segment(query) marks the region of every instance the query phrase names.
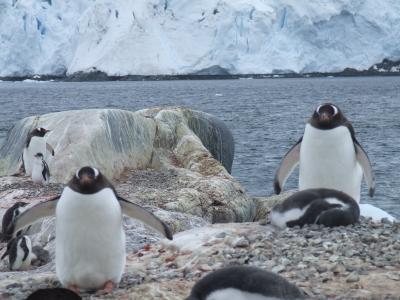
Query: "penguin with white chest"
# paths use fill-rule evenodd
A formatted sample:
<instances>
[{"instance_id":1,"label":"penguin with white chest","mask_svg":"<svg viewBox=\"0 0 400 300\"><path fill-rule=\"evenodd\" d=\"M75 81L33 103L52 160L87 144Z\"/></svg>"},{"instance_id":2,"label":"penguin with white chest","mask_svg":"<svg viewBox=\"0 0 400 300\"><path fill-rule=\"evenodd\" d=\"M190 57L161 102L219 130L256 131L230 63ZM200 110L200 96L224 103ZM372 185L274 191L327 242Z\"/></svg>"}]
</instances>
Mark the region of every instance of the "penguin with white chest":
<instances>
[{"instance_id":1,"label":"penguin with white chest","mask_svg":"<svg viewBox=\"0 0 400 300\"><path fill-rule=\"evenodd\" d=\"M319 224L330 227L339 226L346 226L358 222L360 214L360 210L356 201L346 194L333 189L307 189L296 193L290 196L281 203L273 207L269 217L272 224L281 228L297 226L301 227L307 224Z\"/></svg>"},{"instance_id":2,"label":"penguin with white chest","mask_svg":"<svg viewBox=\"0 0 400 300\"><path fill-rule=\"evenodd\" d=\"M141 207L118 196L113 186L97 169L90 167L84 167L79 169L64 189L60 197L40 203L28 209L16 218L12 231L15 232L41 218L56 215L56 273L58 278L63 286L77 292L81 289L86 290L96 290L101 289L105 292L111 292L114 286L120 282L125 265L126 258L125 245L125 233L123 229L123 214L141 221L150 226L169 239L173 238L168 226L151 213Z\"/></svg>"},{"instance_id":3,"label":"penguin with white chest","mask_svg":"<svg viewBox=\"0 0 400 300\"><path fill-rule=\"evenodd\" d=\"M41 127L37 127L28 134L22 156L22 169L27 176L31 176L34 159L34 156L38 153L46 154L48 151L53 157L55 154L54 150L51 145L46 142L45 135L51 131Z\"/></svg>"},{"instance_id":4,"label":"penguin with white chest","mask_svg":"<svg viewBox=\"0 0 400 300\"><path fill-rule=\"evenodd\" d=\"M274 184L275 193L280 193L287 179L298 164L300 165L299 178L299 190L318 188L326 188L333 189L344 192L354 199L359 203L361 183L363 173L369 188L369 194L372 198L375 188L375 183L372 168L368 156L355 137L355 133L351 124L342 113L338 107L330 103L319 105L306 125L303 137L292 147L284 157L276 174Z\"/></svg>"},{"instance_id":5,"label":"penguin with white chest","mask_svg":"<svg viewBox=\"0 0 400 300\"><path fill-rule=\"evenodd\" d=\"M284 278L278 275L259 268L246 266L234 266L215 271L207 275L193 286L190 296L185 300L287 300L304 299L303 293L294 285L290 283Z\"/></svg>"},{"instance_id":6,"label":"penguin with white chest","mask_svg":"<svg viewBox=\"0 0 400 300\"><path fill-rule=\"evenodd\" d=\"M33 182L45 185L49 182L50 176L50 171L48 166L44 158L42 153L38 153L34 155L34 158L32 168L32 173L31 177Z\"/></svg>"},{"instance_id":7,"label":"penguin with white chest","mask_svg":"<svg viewBox=\"0 0 400 300\"><path fill-rule=\"evenodd\" d=\"M2 259L8 256L9 258L9 270L16 270L21 271L30 269L31 265L31 262L34 257L32 250L31 239L25 235L21 235L9 241L7 245L7 249L1 258Z\"/></svg>"}]
</instances>

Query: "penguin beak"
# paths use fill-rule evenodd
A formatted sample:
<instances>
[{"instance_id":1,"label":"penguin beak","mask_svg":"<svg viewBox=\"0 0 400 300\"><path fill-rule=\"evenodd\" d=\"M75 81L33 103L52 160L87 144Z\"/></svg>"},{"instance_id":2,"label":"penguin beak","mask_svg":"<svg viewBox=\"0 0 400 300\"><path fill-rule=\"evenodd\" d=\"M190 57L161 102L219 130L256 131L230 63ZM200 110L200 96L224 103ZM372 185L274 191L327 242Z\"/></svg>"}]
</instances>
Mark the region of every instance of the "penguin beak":
<instances>
[{"instance_id":1,"label":"penguin beak","mask_svg":"<svg viewBox=\"0 0 400 300\"><path fill-rule=\"evenodd\" d=\"M94 183L94 179L90 176L86 174L83 174L80 179L80 184L82 188L89 188Z\"/></svg>"},{"instance_id":2,"label":"penguin beak","mask_svg":"<svg viewBox=\"0 0 400 300\"><path fill-rule=\"evenodd\" d=\"M331 121L331 115L325 112L324 111L321 115L320 113L319 120L321 122L327 122Z\"/></svg>"}]
</instances>

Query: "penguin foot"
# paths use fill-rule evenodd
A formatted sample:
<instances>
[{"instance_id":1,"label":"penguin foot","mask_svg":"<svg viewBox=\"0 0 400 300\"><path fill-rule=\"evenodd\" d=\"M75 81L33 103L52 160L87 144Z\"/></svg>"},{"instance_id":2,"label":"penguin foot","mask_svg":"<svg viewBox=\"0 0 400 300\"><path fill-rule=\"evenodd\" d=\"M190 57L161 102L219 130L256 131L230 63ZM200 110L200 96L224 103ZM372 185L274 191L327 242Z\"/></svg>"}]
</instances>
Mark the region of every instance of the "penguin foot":
<instances>
[{"instance_id":1,"label":"penguin foot","mask_svg":"<svg viewBox=\"0 0 400 300\"><path fill-rule=\"evenodd\" d=\"M98 294L99 295L112 293L114 287L114 283L110 280L106 282L105 283L102 290L100 290L95 294Z\"/></svg>"},{"instance_id":2,"label":"penguin foot","mask_svg":"<svg viewBox=\"0 0 400 300\"><path fill-rule=\"evenodd\" d=\"M78 287L76 286L78 285L72 284L70 286L69 284L67 288L72 291L79 295L80 291Z\"/></svg>"}]
</instances>

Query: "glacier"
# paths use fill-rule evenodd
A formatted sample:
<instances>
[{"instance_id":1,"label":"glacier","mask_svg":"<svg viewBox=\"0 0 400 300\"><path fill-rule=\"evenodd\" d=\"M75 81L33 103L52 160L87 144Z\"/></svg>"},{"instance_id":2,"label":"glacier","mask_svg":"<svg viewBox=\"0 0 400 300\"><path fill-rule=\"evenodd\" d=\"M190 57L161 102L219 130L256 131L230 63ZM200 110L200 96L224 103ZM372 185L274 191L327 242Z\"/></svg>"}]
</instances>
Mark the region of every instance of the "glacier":
<instances>
[{"instance_id":1,"label":"glacier","mask_svg":"<svg viewBox=\"0 0 400 300\"><path fill-rule=\"evenodd\" d=\"M311 72L336 72L350 67L361 71L386 58L400 60L400 0L311 0L307 1L287 0L107 0L0 0L0 77L12 76L61 75L82 72L100 71L112 76L137 75L169 75L190 74L217 67L231 74L266 74L280 71L304 73Z\"/></svg>"}]
</instances>

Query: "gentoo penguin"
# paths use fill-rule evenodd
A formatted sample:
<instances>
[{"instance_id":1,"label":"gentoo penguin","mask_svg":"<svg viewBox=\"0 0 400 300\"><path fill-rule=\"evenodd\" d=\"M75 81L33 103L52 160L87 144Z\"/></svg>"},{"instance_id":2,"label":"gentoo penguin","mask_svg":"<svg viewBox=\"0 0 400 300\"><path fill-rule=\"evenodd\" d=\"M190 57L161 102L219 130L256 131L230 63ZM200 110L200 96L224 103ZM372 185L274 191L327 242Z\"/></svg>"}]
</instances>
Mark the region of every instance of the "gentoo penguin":
<instances>
[{"instance_id":1,"label":"gentoo penguin","mask_svg":"<svg viewBox=\"0 0 400 300\"><path fill-rule=\"evenodd\" d=\"M1 241L9 241L12 237L13 236L9 234L8 235L7 230L17 216L21 213L23 209L28 203L22 202L16 202L14 205L7 209L4 215L3 214L2 224ZM20 233L16 235L18 235L22 232L18 232Z\"/></svg>"},{"instance_id":2,"label":"gentoo penguin","mask_svg":"<svg viewBox=\"0 0 400 300\"><path fill-rule=\"evenodd\" d=\"M375 186L373 171L368 156L356 139L354 130L351 124L342 113L338 107L329 103L327 104L319 105L306 125L303 137L290 149L284 157L278 170L275 177L274 186L275 192L279 194L284 185L286 180L298 164L300 164L299 179L299 190L315 188L327 188L339 190L349 195L358 202L360 201L360 189L363 173L369 188L369 195L373 197Z\"/></svg>"},{"instance_id":3,"label":"gentoo penguin","mask_svg":"<svg viewBox=\"0 0 400 300\"><path fill-rule=\"evenodd\" d=\"M74 300L78 300L82 299L79 295L72 291L64 288L47 288L45 289L40 289L34 292L27 297L26 300Z\"/></svg>"},{"instance_id":4,"label":"gentoo penguin","mask_svg":"<svg viewBox=\"0 0 400 300\"><path fill-rule=\"evenodd\" d=\"M41 218L56 215L56 274L62 285L74 291L103 289L104 292L111 292L114 286L119 283L124 269L126 259L125 248L125 234L123 229L122 214L139 220L150 226L171 240L173 236L168 226L155 216L141 207L118 196L114 188L104 175L95 168L91 167L81 167L76 173L64 189L60 197L40 203L26 210L16 218L12 231L15 232Z\"/></svg>"},{"instance_id":5,"label":"gentoo penguin","mask_svg":"<svg viewBox=\"0 0 400 300\"><path fill-rule=\"evenodd\" d=\"M42 153L38 153L34 155L34 157L32 167L32 180L33 182L43 184L43 185L48 183L50 178L50 171L48 166L44 158Z\"/></svg>"},{"instance_id":6,"label":"gentoo penguin","mask_svg":"<svg viewBox=\"0 0 400 300\"><path fill-rule=\"evenodd\" d=\"M47 150L54 157L54 149L46 141L44 137L50 130L40 127L34 129L28 134L23 152L22 159L22 169L29 177L32 173L32 167L34 156L38 153L45 154Z\"/></svg>"},{"instance_id":7,"label":"gentoo penguin","mask_svg":"<svg viewBox=\"0 0 400 300\"><path fill-rule=\"evenodd\" d=\"M190 296L185 300L269 300L288 299L292 300L297 299L304 299L302 292L294 285L290 283L284 278L276 274L255 267L236 266L229 267L215 271L207 275L193 286Z\"/></svg>"},{"instance_id":8,"label":"gentoo penguin","mask_svg":"<svg viewBox=\"0 0 400 300\"><path fill-rule=\"evenodd\" d=\"M290 196L281 203L275 206L270 213L270 220L272 224L281 228L297 226L302 226L306 224L321 224L329 227L338 226L345 226L358 222L360 214L360 210L356 201L346 194L335 190L322 188L320 189L309 189L298 192Z\"/></svg>"},{"instance_id":9,"label":"gentoo penguin","mask_svg":"<svg viewBox=\"0 0 400 300\"><path fill-rule=\"evenodd\" d=\"M7 249L1 258L2 259L9 255L9 270L27 270L30 268L32 259L34 258L32 251L31 241L29 237L25 235L21 235L16 237L9 241L7 245Z\"/></svg>"}]
</instances>

